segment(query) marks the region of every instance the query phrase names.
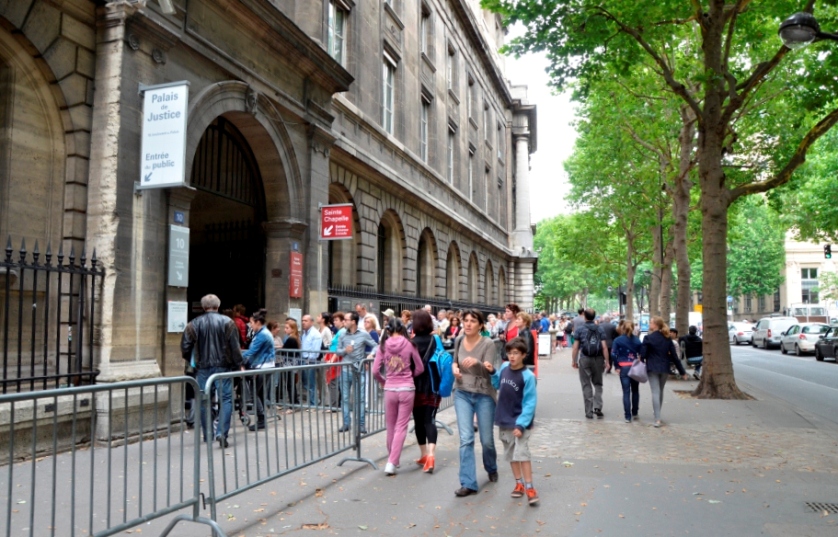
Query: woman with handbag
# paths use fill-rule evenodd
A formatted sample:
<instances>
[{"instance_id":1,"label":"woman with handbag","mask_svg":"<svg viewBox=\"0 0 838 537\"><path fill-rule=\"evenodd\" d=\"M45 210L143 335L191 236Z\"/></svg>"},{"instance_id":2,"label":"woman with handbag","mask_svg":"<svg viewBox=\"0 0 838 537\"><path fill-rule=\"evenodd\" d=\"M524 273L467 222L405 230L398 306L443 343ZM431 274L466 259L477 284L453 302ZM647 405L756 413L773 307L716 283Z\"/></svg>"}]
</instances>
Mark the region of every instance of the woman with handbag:
<instances>
[{"instance_id":1,"label":"woman with handbag","mask_svg":"<svg viewBox=\"0 0 838 537\"><path fill-rule=\"evenodd\" d=\"M629 371L635 360L640 359L641 341L634 333L634 323L630 321L622 321L617 329L618 337L612 342L611 356L612 362L619 371L623 394L623 401L626 423L631 423L632 419L637 419L639 406L639 382L629 376Z\"/></svg>"},{"instance_id":2,"label":"woman with handbag","mask_svg":"<svg viewBox=\"0 0 838 537\"><path fill-rule=\"evenodd\" d=\"M684 380L688 378L685 369L675 354L675 350L669 335L669 328L661 317L653 317L650 322L649 331L641 346L641 358L646 364L647 372L652 395L652 400L655 420L654 427L661 427L661 410L665 384L669 374L669 364L673 362Z\"/></svg>"}]
</instances>

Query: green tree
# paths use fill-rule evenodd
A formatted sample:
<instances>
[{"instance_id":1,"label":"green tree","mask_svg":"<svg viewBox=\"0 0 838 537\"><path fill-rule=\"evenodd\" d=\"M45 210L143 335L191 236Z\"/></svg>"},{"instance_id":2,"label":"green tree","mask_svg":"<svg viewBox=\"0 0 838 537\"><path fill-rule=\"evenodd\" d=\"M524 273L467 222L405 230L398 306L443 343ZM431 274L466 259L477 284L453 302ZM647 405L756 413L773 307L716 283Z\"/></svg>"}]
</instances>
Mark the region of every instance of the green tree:
<instances>
[{"instance_id":1,"label":"green tree","mask_svg":"<svg viewBox=\"0 0 838 537\"><path fill-rule=\"evenodd\" d=\"M785 251L784 247L785 233L778 215L767 205L761 195L741 199L737 204L739 209L731 218L731 229L727 261L727 283L728 293L735 296L748 295L761 296L773 294L783 281L782 273L785 263Z\"/></svg>"},{"instance_id":2,"label":"green tree","mask_svg":"<svg viewBox=\"0 0 838 537\"><path fill-rule=\"evenodd\" d=\"M701 397L744 398L735 383L727 333L725 288L717 283L726 281L727 209L740 197L769 191L788 182L805 159L809 148L838 121L838 80L832 75L838 67L838 56L826 48L815 47L796 53L784 61L790 50L775 38L779 22L801 7L793 0L756 3L749 0L666 0L651 2L631 0L483 0L483 5L502 14L509 23L522 22L528 32L511 42L508 49L517 54L546 50L553 84L560 89L573 79L579 82L578 98L585 99L587 89L602 73L623 71L629 66L650 61L659 77L696 117L698 140L698 183L701 195L703 282L705 332L704 373L695 394ZM822 24L838 23L838 10L832 1L822 0L817 11ZM812 13L816 2L809 0L804 9ZM687 32L695 36L695 40L683 41ZM687 49L695 42L695 55Z\"/></svg>"}]
</instances>

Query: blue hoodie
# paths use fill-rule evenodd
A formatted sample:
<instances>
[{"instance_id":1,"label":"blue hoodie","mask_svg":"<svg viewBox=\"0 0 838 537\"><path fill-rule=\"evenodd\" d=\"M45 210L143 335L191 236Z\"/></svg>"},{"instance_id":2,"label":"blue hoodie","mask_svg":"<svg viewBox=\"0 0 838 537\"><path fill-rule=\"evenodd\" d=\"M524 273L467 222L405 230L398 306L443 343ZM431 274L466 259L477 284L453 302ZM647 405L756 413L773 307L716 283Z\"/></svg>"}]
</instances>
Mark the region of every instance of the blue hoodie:
<instances>
[{"instance_id":1,"label":"blue hoodie","mask_svg":"<svg viewBox=\"0 0 838 537\"><path fill-rule=\"evenodd\" d=\"M508 362L504 362L501 366L492 376L492 384L498 391L498 398L495 413L495 424L502 429L518 429L522 431L532 428L537 401L536 380L534 373L526 366L517 370L510 369Z\"/></svg>"}]
</instances>

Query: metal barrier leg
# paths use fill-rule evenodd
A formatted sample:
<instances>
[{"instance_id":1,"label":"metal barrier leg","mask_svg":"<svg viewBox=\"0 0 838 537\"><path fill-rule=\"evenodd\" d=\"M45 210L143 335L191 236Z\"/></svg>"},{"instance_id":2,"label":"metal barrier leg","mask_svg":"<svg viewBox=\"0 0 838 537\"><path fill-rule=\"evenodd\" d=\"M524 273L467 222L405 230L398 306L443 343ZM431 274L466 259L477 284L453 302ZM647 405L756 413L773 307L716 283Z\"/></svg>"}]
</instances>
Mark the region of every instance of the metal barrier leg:
<instances>
[{"instance_id":1,"label":"metal barrier leg","mask_svg":"<svg viewBox=\"0 0 838 537\"><path fill-rule=\"evenodd\" d=\"M435 420L435 425L439 428L443 429L444 430L451 436L453 435L453 430L446 424L438 420Z\"/></svg>"},{"instance_id":2,"label":"metal barrier leg","mask_svg":"<svg viewBox=\"0 0 838 537\"><path fill-rule=\"evenodd\" d=\"M354 416L352 424L352 431L355 443L356 453L356 457L346 457L339 462L337 466L341 466L347 461L368 463L374 470L378 470L376 463L372 460L362 456L361 439L361 413L364 402L362 375L365 375L364 366L364 362L360 361L342 372L347 374L350 370L353 375L352 387L354 392L353 407ZM348 397L350 394L343 394L343 397Z\"/></svg>"},{"instance_id":3,"label":"metal barrier leg","mask_svg":"<svg viewBox=\"0 0 838 537\"><path fill-rule=\"evenodd\" d=\"M184 515L179 515L172 520L160 535L160 537L166 537L180 521L186 521L204 524L210 526L215 537L227 537L226 534L216 521L203 517L199 517L194 519L189 515L182 514Z\"/></svg>"}]
</instances>

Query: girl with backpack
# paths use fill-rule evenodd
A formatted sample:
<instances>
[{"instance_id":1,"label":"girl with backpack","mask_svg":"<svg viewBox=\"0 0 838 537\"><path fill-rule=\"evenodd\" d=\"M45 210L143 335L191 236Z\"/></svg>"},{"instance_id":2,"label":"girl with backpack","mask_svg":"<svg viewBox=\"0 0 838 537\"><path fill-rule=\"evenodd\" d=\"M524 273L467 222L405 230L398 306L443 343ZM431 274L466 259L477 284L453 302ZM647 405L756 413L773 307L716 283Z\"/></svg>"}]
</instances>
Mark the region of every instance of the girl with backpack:
<instances>
[{"instance_id":1,"label":"girl with backpack","mask_svg":"<svg viewBox=\"0 0 838 537\"><path fill-rule=\"evenodd\" d=\"M400 464L400 457L406 437L415 397L415 388L413 377L422 374L424 366L415 346L409 338L406 328L400 319L394 317L389 320L376 353L373 365L373 376L384 388L385 418L387 435L386 443L389 456L384 472L390 476L395 475L396 469ZM381 375L382 366L385 370L385 376Z\"/></svg>"},{"instance_id":2,"label":"girl with backpack","mask_svg":"<svg viewBox=\"0 0 838 537\"><path fill-rule=\"evenodd\" d=\"M415 391L415 397L413 410L414 430L420 451L420 458L414 461L422 467L425 473L433 474L435 463L435 451L438 435L435 418L442 398L434 392L430 375L429 362L436 351L436 341L433 335L433 322L429 313L422 308L412 313L413 341L422 360L424 369L422 373L414 377Z\"/></svg>"}]
</instances>

